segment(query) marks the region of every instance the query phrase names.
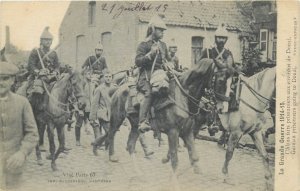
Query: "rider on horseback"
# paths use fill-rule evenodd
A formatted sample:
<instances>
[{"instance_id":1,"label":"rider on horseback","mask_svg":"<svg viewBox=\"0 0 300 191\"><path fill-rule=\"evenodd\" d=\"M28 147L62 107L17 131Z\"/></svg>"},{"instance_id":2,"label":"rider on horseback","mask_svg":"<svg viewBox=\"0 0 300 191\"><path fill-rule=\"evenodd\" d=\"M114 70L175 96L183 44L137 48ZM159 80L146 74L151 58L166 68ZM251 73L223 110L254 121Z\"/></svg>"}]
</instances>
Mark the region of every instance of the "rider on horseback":
<instances>
[{"instance_id":1,"label":"rider on horseback","mask_svg":"<svg viewBox=\"0 0 300 191\"><path fill-rule=\"evenodd\" d=\"M102 55L103 51L103 46L100 42L95 48L95 55L92 55L88 57L82 66L83 71L84 73L89 72L90 72L91 75L94 75L95 74L99 76L99 80L103 75L103 74L108 68L107 66L105 57Z\"/></svg>"},{"instance_id":2,"label":"rider on horseback","mask_svg":"<svg viewBox=\"0 0 300 191\"><path fill-rule=\"evenodd\" d=\"M225 26L222 25L218 27L215 33L215 44L217 45L210 49L204 49L201 54L200 59L207 58L213 59L215 66L215 80L214 87L216 99L220 101L217 105L217 111L223 113L227 112L232 108L229 104L233 100L232 95L233 94L231 86L233 85L234 65L233 57L231 51L223 47L227 41L228 37L228 33Z\"/></svg>"},{"instance_id":3,"label":"rider on horseback","mask_svg":"<svg viewBox=\"0 0 300 191\"><path fill-rule=\"evenodd\" d=\"M137 84L137 90L144 94L144 101L140 104L139 125L139 129L142 133L150 129L149 123L147 121L147 116L151 106L152 100L152 94L150 82L150 79L153 71L164 68L163 64L165 64L167 60L170 60L166 44L160 40L163 38L163 31L167 29L165 24L162 19L158 16L154 16L150 21L148 26L147 35L146 39L138 45L135 63L140 69L140 75Z\"/></svg>"},{"instance_id":4,"label":"rider on horseback","mask_svg":"<svg viewBox=\"0 0 300 191\"><path fill-rule=\"evenodd\" d=\"M29 93L30 98L31 97L33 93L42 95L44 92L43 81L47 83L50 83L51 81L55 81L60 69L60 63L59 63L57 54L54 50L50 50L50 47L52 43L53 37L53 35L48 31L50 27L46 27L43 32L40 38L40 48L36 48L31 51L28 62L28 69L30 74L28 87L29 89L28 93Z\"/></svg>"}]
</instances>

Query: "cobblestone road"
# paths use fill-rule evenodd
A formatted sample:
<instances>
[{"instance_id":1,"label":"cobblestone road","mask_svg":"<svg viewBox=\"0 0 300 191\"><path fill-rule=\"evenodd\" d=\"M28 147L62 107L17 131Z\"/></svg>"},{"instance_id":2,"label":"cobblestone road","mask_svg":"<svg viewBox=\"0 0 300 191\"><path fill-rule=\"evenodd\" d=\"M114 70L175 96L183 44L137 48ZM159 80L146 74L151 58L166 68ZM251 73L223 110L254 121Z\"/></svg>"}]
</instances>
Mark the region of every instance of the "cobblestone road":
<instances>
[{"instance_id":1,"label":"cobblestone road","mask_svg":"<svg viewBox=\"0 0 300 191\"><path fill-rule=\"evenodd\" d=\"M125 151L129 127L123 126L116 136L116 152L120 159L119 163L112 163L108 161L108 152L100 150L97 157L93 155L90 144L94 135L87 135L83 128L81 132L82 136L81 140L82 146L75 146L75 142L74 127L71 132L66 131L67 146L73 149L67 154L62 154L57 161L59 171L53 173L50 166L50 161L44 160L44 166L38 166L34 152L29 156L24 175L24 182L22 186L19 190L37 190L41 191L52 190L56 191L81 190L94 190L117 191L121 190L140 191L148 190L167 191L172 190L170 174L171 170L170 164L162 164L161 160L167 151L167 145L158 146L157 140L154 140L151 132L146 135L155 153L151 158L145 158L141 145L137 142L136 155L137 164L140 169L142 176L139 177L137 173L133 170L134 166L130 157L126 150ZM201 169L201 174L194 174L189 164L188 155L186 150L179 153L178 179L181 190L189 189L187 190L232 191L262 190L264 185L264 177L262 161L256 151L243 149L237 149L230 164L229 172L235 184L231 185L223 183L223 177L221 171L222 165L224 161L225 150L217 146L215 142L196 140L196 147L199 153L200 160L199 165ZM271 154L271 161L274 162L274 156ZM46 157L45 151L42 159ZM167 140L166 136L162 137Z\"/></svg>"}]
</instances>

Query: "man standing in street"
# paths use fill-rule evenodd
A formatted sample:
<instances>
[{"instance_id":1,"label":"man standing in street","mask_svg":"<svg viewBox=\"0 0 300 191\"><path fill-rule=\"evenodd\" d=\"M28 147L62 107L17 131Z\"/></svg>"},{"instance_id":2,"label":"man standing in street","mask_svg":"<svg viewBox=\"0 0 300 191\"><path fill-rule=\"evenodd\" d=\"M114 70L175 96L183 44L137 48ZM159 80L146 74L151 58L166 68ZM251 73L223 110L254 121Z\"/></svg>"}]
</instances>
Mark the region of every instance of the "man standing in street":
<instances>
[{"instance_id":1,"label":"man standing in street","mask_svg":"<svg viewBox=\"0 0 300 191\"><path fill-rule=\"evenodd\" d=\"M24 165L26 158L38 143L38 137L37 128L31 107L26 98L11 92L10 89L14 82L15 75L18 73L18 68L14 65L7 62L0 62L0 114L0 164L0 189L7 189L16 187L20 184Z\"/></svg>"},{"instance_id":2,"label":"man standing in street","mask_svg":"<svg viewBox=\"0 0 300 191\"><path fill-rule=\"evenodd\" d=\"M91 107L90 118L91 124L93 128L95 137L95 140L92 145L93 145L93 152L96 156L97 154L97 147L102 145L98 145L101 138L102 137L100 133L100 127L104 127L103 128L106 134L109 129L110 122L111 108L111 96L113 91L116 90L116 86L112 85L111 86L112 78L112 74L108 71L106 71L104 75L104 83L100 84L96 89L93 97Z\"/></svg>"}]
</instances>

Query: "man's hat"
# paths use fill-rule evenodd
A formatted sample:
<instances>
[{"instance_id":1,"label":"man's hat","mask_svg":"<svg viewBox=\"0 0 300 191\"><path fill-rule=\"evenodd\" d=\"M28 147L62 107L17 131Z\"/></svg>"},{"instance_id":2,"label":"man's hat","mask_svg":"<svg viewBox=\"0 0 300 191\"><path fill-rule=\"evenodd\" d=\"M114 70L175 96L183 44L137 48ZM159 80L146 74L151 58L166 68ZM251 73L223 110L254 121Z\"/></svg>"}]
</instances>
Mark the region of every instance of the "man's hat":
<instances>
[{"instance_id":1,"label":"man's hat","mask_svg":"<svg viewBox=\"0 0 300 191\"><path fill-rule=\"evenodd\" d=\"M154 15L150 20L148 26L148 27L152 27L159 28L166 30L167 28L166 24L164 22L160 16L156 15Z\"/></svg>"},{"instance_id":2,"label":"man's hat","mask_svg":"<svg viewBox=\"0 0 300 191\"><path fill-rule=\"evenodd\" d=\"M42 34L41 33L40 39L53 39L53 35L49 32L49 27L48 26L46 27L45 28Z\"/></svg>"},{"instance_id":3,"label":"man's hat","mask_svg":"<svg viewBox=\"0 0 300 191\"><path fill-rule=\"evenodd\" d=\"M19 72L19 68L15 65L7 62L5 61L0 61L0 75L15 75Z\"/></svg>"},{"instance_id":4,"label":"man's hat","mask_svg":"<svg viewBox=\"0 0 300 191\"><path fill-rule=\"evenodd\" d=\"M100 42L95 46L95 50L98 49L99 50L103 50L103 46Z\"/></svg>"},{"instance_id":5,"label":"man's hat","mask_svg":"<svg viewBox=\"0 0 300 191\"><path fill-rule=\"evenodd\" d=\"M219 25L219 26L215 32L215 36L228 37L228 32L225 25L223 24Z\"/></svg>"},{"instance_id":6,"label":"man's hat","mask_svg":"<svg viewBox=\"0 0 300 191\"><path fill-rule=\"evenodd\" d=\"M173 41L175 40L172 40L169 45L169 48L177 48L177 44Z\"/></svg>"}]
</instances>

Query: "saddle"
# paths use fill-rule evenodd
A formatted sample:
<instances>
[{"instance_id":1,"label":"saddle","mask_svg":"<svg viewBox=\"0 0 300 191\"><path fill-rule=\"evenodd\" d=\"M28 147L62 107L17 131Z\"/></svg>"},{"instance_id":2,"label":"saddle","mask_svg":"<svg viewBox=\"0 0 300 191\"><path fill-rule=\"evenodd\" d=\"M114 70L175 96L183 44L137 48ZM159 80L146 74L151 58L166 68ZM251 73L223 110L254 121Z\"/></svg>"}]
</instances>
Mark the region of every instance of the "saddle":
<instances>
[{"instance_id":1,"label":"saddle","mask_svg":"<svg viewBox=\"0 0 300 191\"><path fill-rule=\"evenodd\" d=\"M188 117L188 113L186 111L188 107L188 103L186 97L182 94L180 89L177 85L175 79L171 79L169 83L169 89L173 91L168 91L168 94L154 94L153 96L153 100L151 112L152 118L154 118L156 112L158 112L172 105L177 105L176 110L177 115L186 118ZM127 102L127 106L126 110L128 114L137 113L139 113L139 107L144 98L144 96L142 93L138 92L135 85L133 85L129 87L129 94Z\"/></svg>"}]
</instances>

